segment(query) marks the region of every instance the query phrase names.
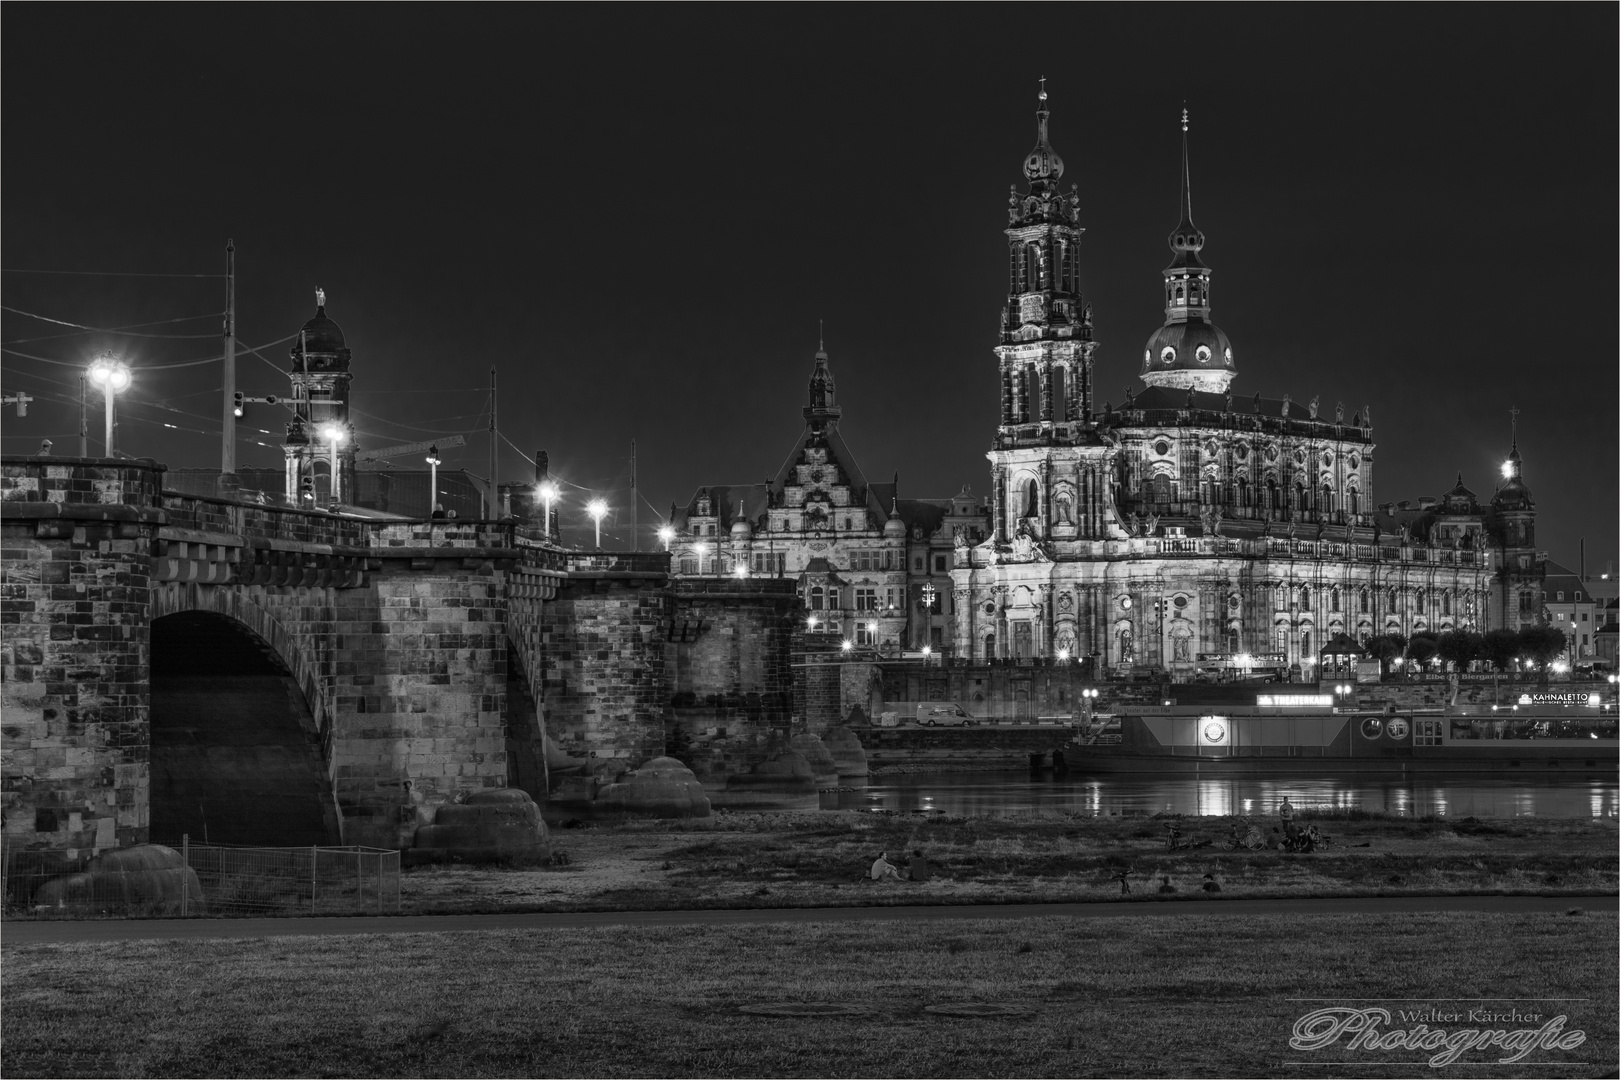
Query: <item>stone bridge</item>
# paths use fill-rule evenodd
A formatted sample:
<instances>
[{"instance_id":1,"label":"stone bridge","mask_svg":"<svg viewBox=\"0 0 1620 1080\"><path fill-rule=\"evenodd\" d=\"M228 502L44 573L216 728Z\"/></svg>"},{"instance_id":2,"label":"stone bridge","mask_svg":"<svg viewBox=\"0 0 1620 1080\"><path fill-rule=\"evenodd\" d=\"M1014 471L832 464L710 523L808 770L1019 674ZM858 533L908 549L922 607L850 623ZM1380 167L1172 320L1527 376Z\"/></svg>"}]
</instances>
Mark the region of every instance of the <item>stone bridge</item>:
<instances>
[{"instance_id":1,"label":"stone bridge","mask_svg":"<svg viewBox=\"0 0 1620 1080\"><path fill-rule=\"evenodd\" d=\"M523 521L384 520L166 492L163 466L151 461L29 457L0 461L0 628L3 632L3 828L9 850L51 851L71 860L142 842L178 843L182 832L217 842L272 844L343 843L405 848L438 807L476 789L512 786L546 799L549 763L606 776L664 753L678 702L692 725L722 714L730 727L728 769L760 761L806 724L803 690L795 710L792 664L800 622L792 580L672 582L667 554L564 551Z\"/></svg>"}]
</instances>

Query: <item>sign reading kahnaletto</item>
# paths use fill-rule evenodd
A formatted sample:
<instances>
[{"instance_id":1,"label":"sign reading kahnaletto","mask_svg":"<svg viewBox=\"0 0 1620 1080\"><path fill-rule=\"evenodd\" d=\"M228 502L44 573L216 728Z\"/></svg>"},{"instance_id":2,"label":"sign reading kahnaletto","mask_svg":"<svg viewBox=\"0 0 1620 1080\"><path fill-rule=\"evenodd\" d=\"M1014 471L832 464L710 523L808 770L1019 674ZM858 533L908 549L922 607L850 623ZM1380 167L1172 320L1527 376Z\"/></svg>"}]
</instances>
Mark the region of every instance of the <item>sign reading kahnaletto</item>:
<instances>
[{"instance_id":1,"label":"sign reading kahnaletto","mask_svg":"<svg viewBox=\"0 0 1620 1080\"><path fill-rule=\"evenodd\" d=\"M1517 702L1519 706L1530 705L1576 705L1597 707L1602 702L1599 694L1582 691L1572 692L1538 692L1521 694Z\"/></svg>"},{"instance_id":2,"label":"sign reading kahnaletto","mask_svg":"<svg viewBox=\"0 0 1620 1080\"><path fill-rule=\"evenodd\" d=\"M1568 1064L1551 1055L1576 1049L1586 1041L1585 1031L1569 1027L1568 1015L1550 1015L1527 1008L1469 1004L1449 1007L1435 1005L1396 1010L1350 1006L1329 1006L1309 1012L1295 1021L1288 1046L1295 1051L1318 1052L1343 1043L1343 1051L1363 1053L1398 1053L1399 1059L1382 1059L1388 1064L1421 1064L1413 1054L1428 1054L1427 1065L1437 1069L1457 1064L1468 1053L1477 1051L1474 1061L1482 1064L1495 1054L1495 1064ZM1543 1056L1532 1062L1529 1057L1540 1052ZM1289 1064L1310 1064L1314 1062L1296 1061Z\"/></svg>"}]
</instances>

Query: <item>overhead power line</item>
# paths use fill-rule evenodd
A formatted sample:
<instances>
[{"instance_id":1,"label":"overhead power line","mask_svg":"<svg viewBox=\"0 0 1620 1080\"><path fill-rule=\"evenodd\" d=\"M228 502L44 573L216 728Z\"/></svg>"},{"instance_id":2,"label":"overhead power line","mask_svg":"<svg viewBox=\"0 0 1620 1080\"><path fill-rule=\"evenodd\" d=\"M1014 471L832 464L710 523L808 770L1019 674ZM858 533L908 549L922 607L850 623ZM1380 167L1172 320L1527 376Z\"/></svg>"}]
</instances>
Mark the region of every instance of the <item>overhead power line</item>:
<instances>
[{"instance_id":1,"label":"overhead power line","mask_svg":"<svg viewBox=\"0 0 1620 1080\"><path fill-rule=\"evenodd\" d=\"M140 272L31 269L14 268L0 268L0 273L51 275L106 276L201 279L225 279L228 275L216 273L194 274L180 273Z\"/></svg>"},{"instance_id":2,"label":"overhead power line","mask_svg":"<svg viewBox=\"0 0 1620 1080\"><path fill-rule=\"evenodd\" d=\"M21 316L56 325L74 327L83 332L117 333L123 336L175 339L197 339L219 337L220 333L190 334L166 334L142 333L92 326L41 315L1 304L0 309ZM197 316L182 319L166 320L170 322L191 321L205 316ZM134 325L155 325L150 323Z\"/></svg>"}]
</instances>

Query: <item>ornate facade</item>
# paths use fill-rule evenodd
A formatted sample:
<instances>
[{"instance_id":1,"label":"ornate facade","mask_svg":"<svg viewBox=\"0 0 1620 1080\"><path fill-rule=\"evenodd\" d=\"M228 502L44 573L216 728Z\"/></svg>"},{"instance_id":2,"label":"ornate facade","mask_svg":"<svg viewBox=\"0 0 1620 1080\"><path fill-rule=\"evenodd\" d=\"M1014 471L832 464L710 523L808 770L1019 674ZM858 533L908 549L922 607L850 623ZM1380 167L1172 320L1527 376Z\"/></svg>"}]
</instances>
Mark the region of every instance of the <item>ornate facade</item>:
<instances>
[{"instance_id":1,"label":"ornate facade","mask_svg":"<svg viewBox=\"0 0 1620 1080\"><path fill-rule=\"evenodd\" d=\"M1234 394L1235 356L1229 337L1211 321L1210 269L1200 259L1206 238L1192 221L1185 112L1179 222L1169 238L1172 260L1164 272L1165 323L1146 341L1138 390L1128 390L1122 403L1093 407L1093 321L1080 289L1078 195L1058 188L1064 165L1050 145L1045 91L1038 106L1038 145L1024 161L1025 191L1013 191L1007 229L1011 270L998 347L1002 416L989 457L993 484L990 531L982 541L959 535L953 571L956 653L974 658L1092 657L1101 669L1156 668L1189 675L1203 657L1265 656L1309 674L1324 645L1341 633L1361 641L1380 633L1519 625L1537 618L1545 556L1534 548L1534 510L1515 447L1503 471L1507 481L1487 507L1460 483L1444 499L1378 507L1371 498L1375 447L1369 408L1347 415L1344 406Z\"/></svg>"},{"instance_id":2,"label":"ornate facade","mask_svg":"<svg viewBox=\"0 0 1620 1080\"><path fill-rule=\"evenodd\" d=\"M967 489L947 500L911 500L898 498L898 478L889 483L869 483L841 435L835 383L824 348L816 353L801 436L774 477L759 484L703 486L684 507L671 506L672 569L678 576L767 575L797 578L811 631L891 654L928 647L946 652L952 644L952 578L956 534L982 538L986 530L983 508Z\"/></svg>"}]
</instances>

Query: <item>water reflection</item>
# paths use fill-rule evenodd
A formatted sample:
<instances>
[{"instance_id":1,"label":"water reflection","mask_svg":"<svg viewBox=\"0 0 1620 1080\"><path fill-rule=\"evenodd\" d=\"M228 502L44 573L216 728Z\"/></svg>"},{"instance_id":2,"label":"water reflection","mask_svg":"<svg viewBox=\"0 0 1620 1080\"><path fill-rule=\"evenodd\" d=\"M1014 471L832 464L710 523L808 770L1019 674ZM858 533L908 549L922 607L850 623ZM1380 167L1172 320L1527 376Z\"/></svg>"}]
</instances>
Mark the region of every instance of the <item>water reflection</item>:
<instances>
[{"instance_id":1,"label":"water reflection","mask_svg":"<svg viewBox=\"0 0 1620 1080\"><path fill-rule=\"evenodd\" d=\"M1616 780L1534 781L1480 778L1415 780L1401 776L1359 776L1345 779L1260 777L1215 779L1177 778L1158 779L1031 776L1023 772L910 774L872 777L860 788L821 794L821 808L935 812L957 815L1000 815L1062 810L1099 816L1178 813L1196 816L1270 815L1287 796L1297 808L1376 811L1394 815L1467 817L1615 817L1620 811Z\"/></svg>"}]
</instances>

